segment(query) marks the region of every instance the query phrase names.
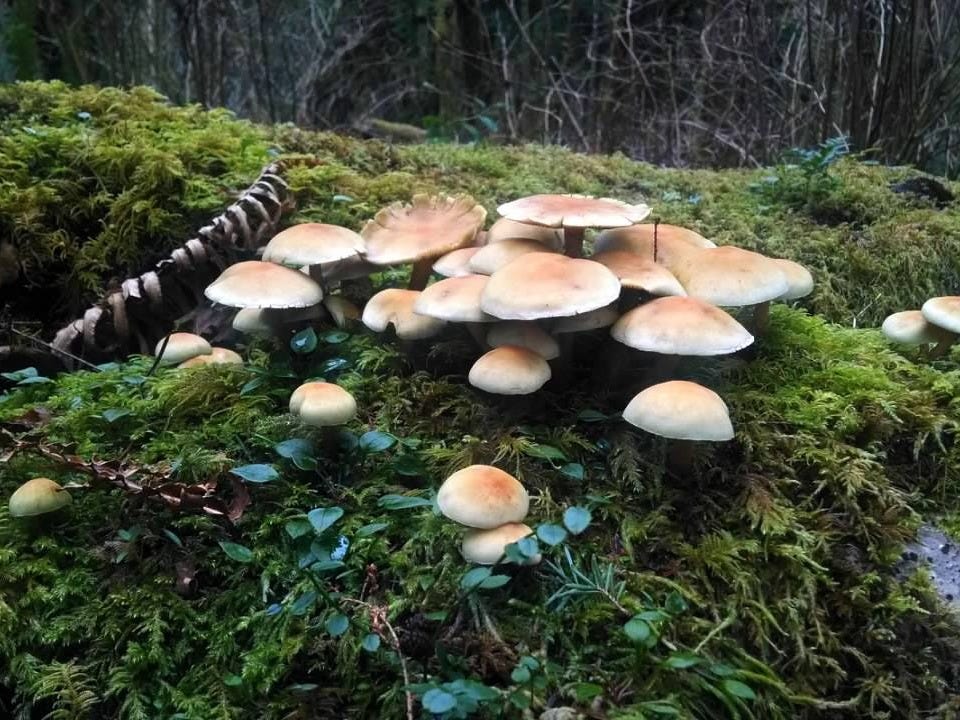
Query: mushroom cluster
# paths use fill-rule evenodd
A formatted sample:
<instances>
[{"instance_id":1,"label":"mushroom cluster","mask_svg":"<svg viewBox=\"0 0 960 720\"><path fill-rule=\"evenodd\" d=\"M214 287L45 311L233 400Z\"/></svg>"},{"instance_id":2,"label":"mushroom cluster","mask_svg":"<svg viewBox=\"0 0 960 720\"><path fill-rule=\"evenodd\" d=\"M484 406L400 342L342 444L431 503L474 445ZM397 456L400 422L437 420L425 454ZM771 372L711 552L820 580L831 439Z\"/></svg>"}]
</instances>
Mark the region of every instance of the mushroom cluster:
<instances>
[{"instance_id":1,"label":"mushroom cluster","mask_svg":"<svg viewBox=\"0 0 960 720\"><path fill-rule=\"evenodd\" d=\"M529 496L522 484L511 475L495 467L487 465L472 465L457 471L448 477L440 487L437 498L438 507L444 516L467 528L461 546L461 553L466 561L486 565L497 564L504 556L507 546L533 533L532 529L522 522L526 517L529 507ZM529 559L531 565L541 560L539 555Z\"/></svg>"},{"instance_id":2,"label":"mushroom cluster","mask_svg":"<svg viewBox=\"0 0 960 720\"><path fill-rule=\"evenodd\" d=\"M899 344L925 346L934 346L929 352L929 357L934 358L943 357L955 342L960 332L960 296L942 296L928 299L919 310L911 310L894 313L887 317L882 324L881 330L888 339Z\"/></svg>"}]
</instances>

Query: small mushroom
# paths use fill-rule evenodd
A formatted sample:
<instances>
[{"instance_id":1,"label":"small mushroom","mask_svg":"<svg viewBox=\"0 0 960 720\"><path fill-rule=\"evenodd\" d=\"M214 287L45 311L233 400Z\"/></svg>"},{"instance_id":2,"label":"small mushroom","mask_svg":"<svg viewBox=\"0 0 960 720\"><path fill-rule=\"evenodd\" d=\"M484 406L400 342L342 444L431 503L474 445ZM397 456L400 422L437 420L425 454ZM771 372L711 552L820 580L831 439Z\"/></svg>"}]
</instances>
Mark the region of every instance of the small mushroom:
<instances>
[{"instance_id":1,"label":"small mushroom","mask_svg":"<svg viewBox=\"0 0 960 720\"><path fill-rule=\"evenodd\" d=\"M487 392L502 395L524 395L532 393L541 388L553 375L550 366L544 358L532 350L515 345L504 345L492 349L477 360L469 371L468 380L471 385Z\"/></svg>"},{"instance_id":2,"label":"small mushroom","mask_svg":"<svg viewBox=\"0 0 960 720\"><path fill-rule=\"evenodd\" d=\"M472 528L489 529L498 527L506 523L520 522L526 517L529 507L529 496L522 484L511 475L493 466L477 464L469 466L455 472L446 479L438 491L437 504L442 514L455 522Z\"/></svg>"},{"instance_id":3,"label":"small mushroom","mask_svg":"<svg viewBox=\"0 0 960 720\"><path fill-rule=\"evenodd\" d=\"M57 483L45 477L38 477L30 480L20 486L11 496L9 502L9 512L11 516L20 518L31 517L53 512L69 505L72 501L70 494Z\"/></svg>"},{"instance_id":4,"label":"small mushroom","mask_svg":"<svg viewBox=\"0 0 960 720\"><path fill-rule=\"evenodd\" d=\"M491 275L522 255L534 252L544 252L548 249L541 243L535 240L529 239L508 238L495 243L486 245L473 255L469 262L469 266L472 272L484 275Z\"/></svg>"},{"instance_id":5,"label":"small mushroom","mask_svg":"<svg viewBox=\"0 0 960 720\"><path fill-rule=\"evenodd\" d=\"M467 562L485 565L495 565L503 559L507 546L533 534L533 530L525 524L518 522L510 522L491 529L477 529L469 530L465 533L461 546L461 554ZM526 564L531 565L537 564L541 561L542 557L539 553L528 559Z\"/></svg>"},{"instance_id":6,"label":"small mushroom","mask_svg":"<svg viewBox=\"0 0 960 720\"><path fill-rule=\"evenodd\" d=\"M355 257L362 257L365 250L363 238L357 233L344 227L320 223L302 223L290 227L275 235L264 248L262 260L295 268L332 263Z\"/></svg>"},{"instance_id":7,"label":"small mushroom","mask_svg":"<svg viewBox=\"0 0 960 720\"><path fill-rule=\"evenodd\" d=\"M504 321L495 323L491 326L486 336L486 344L493 348L509 345L519 346L532 351L546 360L551 360L559 356L560 352L559 345L555 339L535 322L515 321Z\"/></svg>"},{"instance_id":8,"label":"small mushroom","mask_svg":"<svg viewBox=\"0 0 960 720\"><path fill-rule=\"evenodd\" d=\"M551 251L563 251L563 237L560 229L519 222L502 217L495 221L487 232L486 245L497 243L509 239L524 239L535 240Z\"/></svg>"},{"instance_id":9,"label":"small mushroom","mask_svg":"<svg viewBox=\"0 0 960 720\"><path fill-rule=\"evenodd\" d=\"M475 274L475 271L471 269L470 264L471 258L482 248L478 247L467 247L451 251L442 256L435 261L432 267L433 272L445 277L460 277Z\"/></svg>"},{"instance_id":10,"label":"small mushroom","mask_svg":"<svg viewBox=\"0 0 960 720\"><path fill-rule=\"evenodd\" d=\"M368 300L363 310L361 320L366 327L375 332L382 333L392 324L399 340L413 340L429 338L440 333L446 325L445 321L416 313L413 308L420 294L419 290L410 290L389 288L379 292Z\"/></svg>"},{"instance_id":11,"label":"small mushroom","mask_svg":"<svg viewBox=\"0 0 960 720\"><path fill-rule=\"evenodd\" d=\"M232 350L220 347L213 347L211 353L207 355L200 355L189 359L177 365L179 369L185 369L197 367L203 365L214 364L221 365L225 364L242 365L244 360L239 354Z\"/></svg>"},{"instance_id":12,"label":"small mushroom","mask_svg":"<svg viewBox=\"0 0 960 720\"><path fill-rule=\"evenodd\" d=\"M155 355L160 356L160 362L165 365L172 365L181 363L195 357L211 354L212 348L209 342L201 336L192 333L180 332L170 333L167 338L159 340L155 348Z\"/></svg>"},{"instance_id":13,"label":"small mushroom","mask_svg":"<svg viewBox=\"0 0 960 720\"><path fill-rule=\"evenodd\" d=\"M316 305L323 299L321 287L306 274L274 263L259 261L244 261L231 266L204 290L206 297L214 302L236 308L304 308Z\"/></svg>"},{"instance_id":14,"label":"small mushroom","mask_svg":"<svg viewBox=\"0 0 960 720\"><path fill-rule=\"evenodd\" d=\"M290 412L299 416L302 422L311 426L323 428L345 424L356 416L357 406L354 397L347 391L333 383L315 381L302 384L292 393L289 403Z\"/></svg>"},{"instance_id":15,"label":"small mushroom","mask_svg":"<svg viewBox=\"0 0 960 720\"><path fill-rule=\"evenodd\" d=\"M922 307L921 311L925 319L932 324L954 334L954 340L960 331L960 296L942 296L928 299ZM952 344L953 340L947 342L940 342L931 353L931 357L939 357L945 354Z\"/></svg>"}]
</instances>

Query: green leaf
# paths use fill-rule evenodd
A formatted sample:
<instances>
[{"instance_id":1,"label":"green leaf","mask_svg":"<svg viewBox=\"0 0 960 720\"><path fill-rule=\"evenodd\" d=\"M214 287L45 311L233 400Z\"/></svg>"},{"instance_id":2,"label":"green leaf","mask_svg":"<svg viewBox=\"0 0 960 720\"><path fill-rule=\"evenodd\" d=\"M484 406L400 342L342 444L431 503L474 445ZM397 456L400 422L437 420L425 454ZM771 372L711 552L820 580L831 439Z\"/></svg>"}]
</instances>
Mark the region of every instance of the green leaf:
<instances>
[{"instance_id":1,"label":"green leaf","mask_svg":"<svg viewBox=\"0 0 960 720\"><path fill-rule=\"evenodd\" d=\"M572 534L576 535L582 533L589 525L592 519L590 511L581 507L574 506L567 509L564 514L563 519L564 525Z\"/></svg>"},{"instance_id":2,"label":"green leaf","mask_svg":"<svg viewBox=\"0 0 960 720\"><path fill-rule=\"evenodd\" d=\"M487 567L476 567L464 574L460 581L460 587L467 591L477 588L481 583L492 575L492 570Z\"/></svg>"},{"instance_id":3,"label":"green leaf","mask_svg":"<svg viewBox=\"0 0 960 720\"><path fill-rule=\"evenodd\" d=\"M609 419L609 416L597 410L588 409L581 411L578 415L578 419L583 422L593 423L596 422L601 422Z\"/></svg>"},{"instance_id":4,"label":"green leaf","mask_svg":"<svg viewBox=\"0 0 960 720\"><path fill-rule=\"evenodd\" d=\"M721 685L725 693L731 696L748 700L756 700L756 695L752 688L740 681L728 678L722 681Z\"/></svg>"},{"instance_id":5,"label":"green leaf","mask_svg":"<svg viewBox=\"0 0 960 720\"><path fill-rule=\"evenodd\" d=\"M454 709L457 705L456 697L451 694L438 688L434 688L425 693L421 701L425 710L436 715L440 715Z\"/></svg>"},{"instance_id":6,"label":"green leaf","mask_svg":"<svg viewBox=\"0 0 960 720\"><path fill-rule=\"evenodd\" d=\"M223 682L225 686L232 687L238 687L242 685L243 681L242 677L238 675L234 674L227 674L223 676Z\"/></svg>"},{"instance_id":7,"label":"green leaf","mask_svg":"<svg viewBox=\"0 0 960 720\"><path fill-rule=\"evenodd\" d=\"M280 475L273 466L266 464L251 464L231 469L230 473L239 477L247 482L258 483L266 483L277 479Z\"/></svg>"},{"instance_id":8,"label":"green leaf","mask_svg":"<svg viewBox=\"0 0 960 720\"><path fill-rule=\"evenodd\" d=\"M101 416L107 423L113 423L120 418L131 415L131 410L111 408L104 411Z\"/></svg>"},{"instance_id":9,"label":"green leaf","mask_svg":"<svg viewBox=\"0 0 960 720\"><path fill-rule=\"evenodd\" d=\"M588 702L603 693L603 687L594 683L584 682L578 682L571 686L575 699L579 702Z\"/></svg>"},{"instance_id":10,"label":"green leaf","mask_svg":"<svg viewBox=\"0 0 960 720\"><path fill-rule=\"evenodd\" d=\"M410 454L404 454L396 458L392 465L395 472L400 475L410 477L418 477L426 474L426 469L420 459L416 455Z\"/></svg>"},{"instance_id":11,"label":"green leaf","mask_svg":"<svg viewBox=\"0 0 960 720\"><path fill-rule=\"evenodd\" d=\"M228 557L238 562L245 563L250 563L253 559L253 554L250 549L242 545L236 543L225 541L220 541L219 545Z\"/></svg>"},{"instance_id":12,"label":"green leaf","mask_svg":"<svg viewBox=\"0 0 960 720\"><path fill-rule=\"evenodd\" d=\"M380 647L381 641L380 636L375 633L371 633L366 635L361 642L361 647L368 652L374 652Z\"/></svg>"},{"instance_id":13,"label":"green leaf","mask_svg":"<svg viewBox=\"0 0 960 720\"><path fill-rule=\"evenodd\" d=\"M289 343L291 351L297 354L307 354L311 353L316 349L318 342L317 336L313 328L309 327L300 331L293 336Z\"/></svg>"},{"instance_id":14,"label":"green leaf","mask_svg":"<svg viewBox=\"0 0 960 720\"><path fill-rule=\"evenodd\" d=\"M324 627L331 636L338 637L344 634L349 629L349 619L344 615L339 613L329 618L324 624Z\"/></svg>"},{"instance_id":15,"label":"green leaf","mask_svg":"<svg viewBox=\"0 0 960 720\"><path fill-rule=\"evenodd\" d=\"M578 463L568 463L560 468L560 472L564 475L575 480L583 480L585 475L585 470L582 464Z\"/></svg>"},{"instance_id":16,"label":"green leaf","mask_svg":"<svg viewBox=\"0 0 960 720\"><path fill-rule=\"evenodd\" d=\"M505 585L512 579L507 575L492 575L480 583L480 589L495 589Z\"/></svg>"},{"instance_id":17,"label":"green leaf","mask_svg":"<svg viewBox=\"0 0 960 720\"><path fill-rule=\"evenodd\" d=\"M322 533L338 521L344 515L344 510L339 507L335 506L328 508L315 508L308 513L307 517L317 534Z\"/></svg>"},{"instance_id":18,"label":"green leaf","mask_svg":"<svg viewBox=\"0 0 960 720\"><path fill-rule=\"evenodd\" d=\"M295 540L312 532L313 528L312 524L308 520L302 519L297 519L286 522L285 526L285 530L290 537Z\"/></svg>"},{"instance_id":19,"label":"green leaf","mask_svg":"<svg viewBox=\"0 0 960 720\"><path fill-rule=\"evenodd\" d=\"M317 599L318 595L316 591L308 591L299 596L289 608L289 612L294 615L299 616L306 614L314 605Z\"/></svg>"},{"instance_id":20,"label":"green leaf","mask_svg":"<svg viewBox=\"0 0 960 720\"><path fill-rule=\"evenodd\" d=\"M164 535L169 539L177 546L183 548L183 543L180 537L168 529L163 529Z\"/></svg>"},{"instance_id":21,"label":"green leaf","mask_svg":"<svg viewBox=\"0 0 960 720\"><path fill-rule=\"evenodd\" d=\"M264 384L266 378L260 377L256 377L246 382L241 388L240 395L243 396L250 394Z\"/></svg>"},{"instance_id":22,"label":"green leaf","mask_svg":"<svg viewBox=\"0 0 960 720\"><path fill-rule=\"evenodd\" d=\"M692 667L703 662L703 659L693 653L685 652L676 652L669 656L664 662L664 666L674 669L684 669Z\"/></svg>"},{"instance_id":23,"label":"green leaf","mask_svg":"<svg viewBox=\"0 0 960 720\"><path fill-rule=\"evenodd\" d=\"M673 591L667 596L665 604L665 609L672 614L676 615L685 612L688 606L686 601L680 593Z\"/></svg>"},{"instance_id":24,"label":"green leaf","mask_svg":"<svg viewBox=\"0 0 960 720\"><path fill-rule=\"evenodd\" d=\"M681 712L677 707L665 701L649 701L641 704L641 708L645 711L662 716L681 717Z\"/></svg>"},{"instance_id":25,"label":"green leaf","mask_svg":"<svg viewBox=\"0 0 960 720\"><path fill-rule=\"evenodd\" d=\"M560 544L567 538L567 531L562 527L558 525L549 523L545 523L538 526L536 533L539 539L548 545L553 546Z\"/></svg>"},{"instance_id":26,"label":"green leaf","mask_svg":"<svg viewBox=\"0 0 960 720\"><path fill-rule=\"evenodd\" d=\"M330 330L323 333L319 338L328 344L339 344L349 339L350 334L341 330Z\"/></svg>"},{"instance_id":27,"label":"green leaf","mask_svg":"<svg viewBox=\"0 0 960 720\"><path fill-rule=\"evenodd\" d=\"M425 498L414 496L406 496L393 494L389 494L379 498L378 505L389 510L394 510L432 506L432 501Z\"/></svg>"},{"instance_id":28,"label":"green leaf","mask_svg":"<svg viewBox=\"0 0 960 720\"><path fill-rule=\"evenodd\" d=\"M371 523L363 526L357 530L357 537L367 537L377 533L389 527L389 523L381 522Z\"/></svg>"},{"instance_id":29,"label":"green leaf","mask_svg":"<svg viewBox=\"0 0 960 720\"><path fill-rule=\"evenodd\" d=\"M511 678L515 683L522 684L529 682L532 676L530 670L523 665L515 667L511 674Z\"/></svg>"},{"instance_id":30,"label":"green leaf","mask_svg":"<svg viewBox=\"0 0 960 720\"><path fill-rule=\"evenodd\" d=\"M394 436L381 431L374 430L364 433L359 439L358 444L360 449L368 453L375 453L382 452L390 448L396 444L397 440Z\"/></svg>"},{"instance_id":31,"label":"green leaf","mask_svg":"<svg viewBox=\"0 0 960 720\"><path fill-rule=\"evenodd\" d=\"M565 461L569 458L559 449L553 446L535 443L530 443L524 450L525 454L532 457L545 459L553 461Z\"/></svg>"},{"instance_id":32,"label":"green leaf","mask_svg":"<svg viewBox=\"0 0 960 720\"><path fill-rule=\"evenodd\" d=\"M535 537L527 536L516 541L516 545L520 553L527 559L534 558L539 552L539 547Z\"/></svg>"},{"instance_id":33,"label":"green leaf","mask_svg":"<svg viewBox=\"0 0 960 720\"><path fill-rule=\"evenodd\" d=\"M294 460L306 458L313 459L313 454L315 450L312 442L306 439L300 438L293 438L282 441L274 446L274 450L283 458Z\"/></svg>"},{"instance_id":34,"label":"green leaf","mask_svg":"<svg viewBox=\"0 0 960 720\"><path fill-rule=\"evenodd\" d=\"M635 642L646 642L651 635L651 629L648 623L638 618L634 617L624 625L624 630L628 637Z\"/></svg>"}]
</instances>

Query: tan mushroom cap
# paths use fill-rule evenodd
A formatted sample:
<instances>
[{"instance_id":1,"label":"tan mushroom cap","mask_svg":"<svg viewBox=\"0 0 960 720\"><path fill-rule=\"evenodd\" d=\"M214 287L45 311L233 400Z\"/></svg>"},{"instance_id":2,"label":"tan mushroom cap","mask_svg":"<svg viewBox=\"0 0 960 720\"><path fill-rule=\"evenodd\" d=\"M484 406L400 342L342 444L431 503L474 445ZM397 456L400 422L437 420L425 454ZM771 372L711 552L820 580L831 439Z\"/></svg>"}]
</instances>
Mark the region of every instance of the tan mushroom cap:
<instances>
[{"instance_id":1,"label":"tan mushroom cap","mask_svg":"<svg viewBox=\"0 0 960 720\"><path fill-rule=\"evenodd\" d=\"M560 334L578 332L585 332L609 326L615 323L620 316L615 302L611 304L582 314L553 320L550 331L554 334Z\"/></svg>"},{"instance_id":2,"label":"tan mushroom cap","mask_svg":"<svg viewBox=\"0 0 960 720\"><path fill-rule=\"evenodd\" d=\"M636 349L656 353L695 356L707 356L733 353L751 344L754 338L744 327L726 312L699 299L687 297L664 297L653 300L625 313L611 328L611 334L616 340Z\"/></svg>"},{"instance_id":3,"label":"tan mushroom cap","mask_svg":"<svg viewBox=\"0 0 960 720\"><path fill-rule=\"evenodd\" d=\"M366 259L377 265L398 264L439 257L448 252L471 244L486 218L486 210L470 196L449 197L418 194L413 197L412 204L395 203L379 211L374 218L365 225L361 232L366 244Z\"/></svg>"},{"instance_id":4,"label":"tan mushroom cap","mask_svg":"<svg viewBox=\"0 0 960 720\"><path fill-rule=\"evenodd\" d=\"M361 318L364 325L375 332L384 332L390 324L394 325L397 337L411 340L429 338L441 332L446 325L445 321L415 313L413 307L420 294L420 291L390 288L383 290L374 295L365 305Z\"/></svg>"},{"instance_id":5,"label":"tan mushroom cap","mask_svg":"<svg viewBox=\"0 0 960 720\"><path fill-rule=\"evenodd\" d=\"M232 350L220 347L213 347L211 353L207 355L202 355L191 358L179 364L177 368L186 369L211 364L243 364L243 359L239 354Z\"/></svg>"},{"instance_id":6,"label":"tan mushroom cap","mask_svg":"<svg viewBox=\"0 0 960 720\"><path fill-rule=\"evenodd\" d=\"M814 290L814 279L809 270L799 263L787 259L773 258L772 260L786 277L788 284L788 291L778 299L788 301L807 296Z\"/></svg>"},{"instance_id":7,"label":"tan mushroom cap","mask_svg":"<svg viewBox=\"0 0 960 720\"><path fill-rule=\"evenodd\" d=\"M324 382L308 382L301 385L292 393L289 403L290 412L299 415L304 423L317 427L341 425L356 417L357 407L354 397L348 392L336 384Z\"/></svg>"},{"instance_id":8,"label":"tan mushroom cap","mask_svg":"<svg viewBox=\"0 0 960 720\"><path fill-rule=\"evenodd\" d=\"M359 320L361 316L361 311L355 304L340 295L328 295L323 298L322 304L329 313L338 328L344 328Z\"/></svg>"},{"instance_id":9,"label":"tan mushroom cap","mask_svg":"<svg viewBox=\"0 0 960 720\"><path fill-rule=\"evenodd\" d=\"M420 292L413 305L413 311L418 314L453 322L488 322L496 319L480 310L480 298L489 278L483 275L472 275L463 277L447 278L431 285Z\"/></svg>"},{"instance_id":10,"label":"tan mushroom cap","mask_svg":"<svg viewBox=\"0 0 960 720\"><path fill-rule=\"evenodd\" d=\"M509 345L519 346L535 352L546 360L554 359L560 355L559 345L555 339L535 322L521 321L502 321L494 324L487 333L486 340L487 344L493 348Z\"/></svg>"},{"instance_id":11,"label":"tan mushroom cap","mask_svg":"<svg viewBox=\"0 0 960 720\"><path fill-rule=\"evenodd\" d=\"M250 334L268 335L275 333L285 325L294 324L316 319L322 317L322 307L318 304L302 308L289 308L285 309L267 308L242 308L235 315L232 322L232 327L237 331Z\"/></svg>"},{"instance_id":12,"label":"tan mushroom cap","mask_svg":"<svg viewBox=\"0 0 960 720\"><path fill-rule=\"evenodd\" d=\"M485 275L491 275L510 263L517 258L523 255L536 252L544 253L548 249L541 243L535 240L527 239L508 238L495 243L484 246L470 259L469 266L473 272Z\"/></svg>"},{"instance_id":13,"label":"tan mushroom cap","mask_svg":"<svg viewBox=\"0 0 960 720\"><path fill-rule=\"evenodd\" d=\"M960 333L960 296L942 296L929 299L922 305L921 312L928 322L954 333Z\"/></svg>"},{"instance_id":14,"label":"tan mushroom cap","mask_svg":"<svg viewBox=\"0 0 960 720\"><path fill-rule=\"evenodd\" d=\"M661 224L656 225L656 244L654 242L654 224L641 224L628 227L605 230L597 238L594 245L594 253L599 254L614 251L628 251L650 260L654 260L654 250L656 245L656 262L663 265L672 271L677 262L705 247L690 241L690 234L700 236L680 227Z\"/></svg>"},{"instance_id":15,"label":"tan mushroom cap","mask_svg":"<svg viewBox=\"0 0 960 720\"><path fill-rule=\"evenodd\" d=\"M542 194L522 198L499 206L497 210L500 215L510 220L550 227L601 228L623 227L639 223L649 215L651 209L645 204L632 205L625 202L609 198L597 198L589 196L572 194Z\"/></svg>"},{"instance_id":16,"label":"tan mushroom cap","mask_svg":"<svg viewBox=\"0 0 960 720\"><path fill-rule=\"evenodd\" d=\"M486 244L493 244L508 239L524 239L536 241L554 251L560 251L563 247L563 238L560 231L545 226L519 222L502 217L495 221L487 232Z\"/></svg>"},{"instance_id":17,"label":"tan mushroom cap","mask_svg":"<svg viewBox=\"0 0 960 720\"><path fill-rule=\"evenodd\" d=\"M623 412L623 418L628 422L648 432L668 438L697 441L725 441L734 438L734 432L725 402L715 392L696 383L685 381L669 381L646 388L634 397Z\"/></svg>"},{"instance_id":18,"label":"tan mushroom cap","mask_svg":"<svg viewBox=\"0 0 960 720\"><path fill-rule=\"evenodd\" d=\"M271 262L247 261L233 266L219 276L205 291L206 297L214 302L233 307L246 308L301 308L318 304L323 296L320 286L308 276L300 272Z\"/></svg>"},{"instance_id":19,"label":"tan mushroom cap","mask_svg":"<svg viewBox=\"0 0 960 720\"><path fill-rule=\"evenodd\" d=\"M526 517L529 507L528 493L521 483L511 475L495 467L487 465L472 465L455 472L446 479L438 491L437 504L442 514L455 522L469 527L485 529L495 528L505 523L520 522Z\"/></svg>"},{"instance_id":20,"label":"tan mushroom cap","mask_svg":"<svg viewBox=\"0 0 960 720\"><path fill-rule=\"evenodd\" d=\"M674 275L664 266L634 252L613 250L593 255L590 259L606 266L619 278L623 287L640 290L656 296L684 296L688 293Z\"/></svg>"},{"instance_id":21,"label":"tan mushroom cap","mask_svg":"<svg viewBox=\"0 0 960 720\"><path fill-rule=\"evenodd\" d=\"M529 320L577 315L608 305L619 297L621 286L617 277L606 267L590 260L576 259L553 253L538 252L523 255L492 275L483 292L480 305L484 311L501 319Z\"/></svg>"},{"instance_id":22,"label":"tan mushroom cap","mask_svg":"<svg viewBox=\"0 0 960 720\"><path fill-rule=\"evenodd\" d=\"M433 264L432 269L436 273L445 277L460 277L475 274L470 265L470 259L482 248L478 247L467 247L451 251L442 256Z\"/></svg>"},{"instance_id":23,"label":"tan mushroom cap","mask_svg":"<svg viewBox=\"0 0 960 720\"><path fill-rule=\"evenodd\" d=\"M44 477L38 477L30 480L20 486L11 496L9 502L9 512L12 517L31 517L55 511L73 502L70 494L54 481Z\"/></svg>"},{"instance_id":24,"label":"tan mushroom cap","mask_svg":"<svg viewBox=\"0 0 960 720\"><path fill-rule=\"evenodd\" d=\"M264 249L262 260L296 268L300 266L334 262L355 256L362 256L365 250L363 238L357 233L344 227L321 223L302 223L290 227L280 232L271 239Z\"/></svg>"},{"instance_id":25,"label":"tan mushroom cap","mask_svg":"<svg viewBox=\"0 0 960 720\"><path fill-rule=\"evenodd\" d=\"M461 553L464 559L468 562L484 565L495 565L505 556L506 546L533 534L533 530L524 523L507 523L495 528L482 530L478 529L466 531L461 546ZM537 564L541 561L542 557L539 553L528 559L527 564L532 565Z\"/></svg>"},{"instance_id":26,"label":"tan mushroom cap","mask_svg":"<svg viewBox=\"0 0 960 720\"><path fill-rule=\"evenodd\" d=\"M787 293L790 288L787 278L776 262L764 255L732 246L725 246L711 249L704 249L689 255L671 266L675 275L691 297L695 297L717 306L738 307L753 305L776 299Z\"/></svg>"},{"instance_id":27,"label":"tan mushroom cap","mask_svg":"<svg viewBox=\"0 0 960 720\"><path fill-rule=\"evenodd\" d=\"M881 328L882 333L889 339L898 343L914 345L939 343L949 340L955 335L951 332L928 322L920 310L911 310L892 314L883 321Z\"/></svg>"},{"instance_id":28,"label":"tan mushroom cap","mask_svg":"<svg viewBox=\"0 0 960 720\"><path fill-rule=\"evenodd\" d=\"M471 368L468 375L469 384L490 393L504 395L515 395L530 394L541 388L552 376L551 368L544 357L529 349L515 345L503 345L490 350L478 359Z\"/></svg>"},{"instance_id":29,"label":"tan mushroom cap","mask_svg":"<svg viewBox=\"0 0 960 720\"><path fill-rule=\"evenodd\" d=\"M209 355L212 351L211 346L207 340L197 334L182 332L176 332L170 334L161 358L161 363L166 365L177 364L200 355ZM159 354L164 345L164 338L155 345L155 355Z\"/></svg>"}]
</instances>

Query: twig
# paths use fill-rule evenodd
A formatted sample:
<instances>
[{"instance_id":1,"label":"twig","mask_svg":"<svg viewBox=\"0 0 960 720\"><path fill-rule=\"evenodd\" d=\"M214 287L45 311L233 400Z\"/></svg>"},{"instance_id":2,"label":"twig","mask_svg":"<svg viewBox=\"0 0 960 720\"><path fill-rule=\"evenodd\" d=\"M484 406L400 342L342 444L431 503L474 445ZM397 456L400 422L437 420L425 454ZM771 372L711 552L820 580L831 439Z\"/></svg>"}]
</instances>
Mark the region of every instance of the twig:
<instances>
[{"instance_id":1,"label":"twig","mask_svg":"<svg viewBox=\"0 0 960 720\"><path fill-rule=\"evenodd\" d=\"M101 368L94 364L65 350L56 347L32 335L22 332L11 326L9 328L10 332L25 338L45 348L53 354L65 356L97 372L101 372Z\"/></svg>"}]
</instances>

